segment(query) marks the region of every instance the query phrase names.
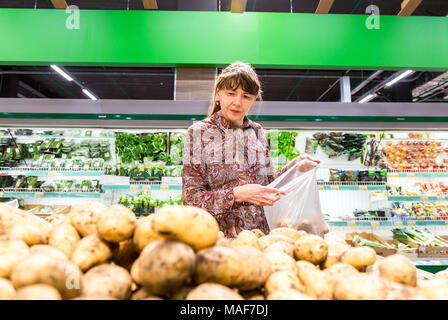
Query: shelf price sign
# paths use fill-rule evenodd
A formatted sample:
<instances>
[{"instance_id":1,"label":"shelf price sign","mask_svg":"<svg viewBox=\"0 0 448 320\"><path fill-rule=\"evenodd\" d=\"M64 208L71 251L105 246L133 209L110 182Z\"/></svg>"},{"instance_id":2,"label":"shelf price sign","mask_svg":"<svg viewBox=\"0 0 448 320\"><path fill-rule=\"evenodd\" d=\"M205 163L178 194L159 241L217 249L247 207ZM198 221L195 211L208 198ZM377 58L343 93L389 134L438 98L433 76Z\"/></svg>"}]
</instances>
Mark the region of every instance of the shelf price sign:
<instances>
[{"instance_id":1,"label":"shelf price sign","mask_svg":"<svg viewBox=\"0 0 448 320\"><path fill-rule=\"evenodd\" d=\"M56 176L56 172L49 172L48 175L50 177Z\"/></svg>"},{"instance_id":2,"label":"shelf price sign","mask_svg":"<svg viewBox=\"0 0 448 320\"><path fill-rule=\"evenodd\" d=\"M381 224L377 221L373 222L371 224L372 227L379 227L380 225Z\"/></svg>"},{"instance_id":3,"label":"shelf price sign","mask_svg":"<svg viewBox=\"0 0 448 320\"><path fill-rule=\"evenodd\" d=\"M324 189L325 188L321 186L319 187L318 188L319 191L323 191Z\"/></svg>"},{"instance_id":4,"label":"shelf price sign","mask_svg":"<svg viewBox=\"0 0 448 320\"><path fill-rule=\"evenodd\" d=\"M366 186L361 186L360 185L359 190L363 190L364 191L368 190L368 187Z\"/></svg>"},{"instance_id":5,"label":"shelf price sign","mask_svg":"<svg viewBox=\"0 0 448 320\"><path fill-rule=\"evenodd\" d=\"M403 226L403 222L399 221L397 221L394 223L396 227L402 227Z\"/></svg>"},{"instance_id":6,"label":"shelf price sign","mask_svg":"<svg viewBox=\"0 0 448 320\"><path fill-rule=\"evenodd\" d=\"M427 196L423 196L422 198L421 196L421 201L428 201L428 197Z\"/></svg>"},{"instance_id":7,"label":"shelf price sign","mask_svg":"<svg viewBox=\"0 0 448 320\"><path fill-rule=\"evenodd\" d=\"M44 195L44 193L36 193L34 196L36 198L45 196Z\"/></svg>"},{"instance_id":8,"label":"shelf price sign","mask_svg":"<svg viewBox=\"0 0 448 320\"><path fill-rule=\"evenodd\" d=\"M144 186L143 189L144 190L146 191L151 190L151 186Z\"/></svg>"},{"instance_id":9,"label":"shelf price sign","mask_svg":"<svg viewBox=\"0 0 448 320\"><path fill-rule=\"evenodd\" d=\"M414 221L409 221L408 224L408 226L416 226L416 222Z\"/></svg>"},{"instance_id":10,"label":"shelf price sign","mask_svg":"<svg viewBox=\"0 0 448 320\"><path fill-rule=\"evenodd\" d=\"M356 225L355 221L348 221L347 224L349 227L355 227Z\"/></svg>"},{"instance_id":11,"label":"shelf price sign","mask_svg":"<svg viewBox=\"0 0 448 320\"><path fill-rule=\"evenodd\" d=\"M139 186L132 186L131 185L130 190L138 190L139 188Z\"/></svg>"},{"instance_id":12,"label":"shelf price sign","mask_svg":"<svg viewBox=\"0 0 448 320\"><path fill-rule=\"evenodd\" d=\"M170 188L167 186L163 186L159 189L163 190L167 190Z\"/></svg>"},{"instance_id":13,"label":"shelf price sign","mask_svg":"<svg viewBox=\"0 0 448 320\"><path fill-rule=\"evenodd\" d=\"M3 196L3 193L0 193L0 198L4 197ZM448 224L448 221L447 222Z\"/></svg>"}]
</instances>

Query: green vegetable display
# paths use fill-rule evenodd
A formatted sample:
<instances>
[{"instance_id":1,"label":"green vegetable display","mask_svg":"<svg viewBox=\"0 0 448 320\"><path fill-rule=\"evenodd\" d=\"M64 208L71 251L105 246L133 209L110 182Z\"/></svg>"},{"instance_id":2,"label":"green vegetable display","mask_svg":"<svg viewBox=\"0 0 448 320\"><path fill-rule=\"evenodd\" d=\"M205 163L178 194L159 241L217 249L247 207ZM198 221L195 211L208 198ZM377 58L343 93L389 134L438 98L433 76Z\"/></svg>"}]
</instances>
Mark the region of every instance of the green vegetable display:
<instances>
[{"instance_id":1,"label":"green vegetable display","mask_svg":"<svg viewBox=\"0 0 448 320\"><path fill-rule=\"evenodd\" d=\"M130 164L134 161L138 161L142 163L146 160L151 161L158 161L167 162L167 152L168 134L164 133L144 133L140 134L126 133L118 133L116 136L116 152L122 163Z\"/></svg>"},{"instance_id":2,"label":"green vegetable display","mask_svg":"<svg viewBox=\"0 0 448 320\"><path fill-rule=\"evenodd\" d=\"M268 133L268 138L270 145L270 153L272 158L277 158L283 155L286 159L291 160L300 155L300 153L295 147L295 140L298 134L297 132L291 132L283 131L285 132L276 131L272 131Z\"/></svg>"},{"instance_id":3,"label":"green vegetable display","mask_svg":"<svg viewBox=\"0 0 448 320\"><path fill-rule=\"evenodd\" d=\"M182 196L180 195L174 199L170 198L169 200L164 201L154 198L150 196L146 193L141 193L137 195L126 194L119 199L119 203L127 207L133 211L137 216L146 216L155 212L156 208L162 207L166 205L181 205L183 204L182 200Z\"/></svg>"},{"instance_id":4,"label":"green vegetable display","mask_svg":"<svg viewBox=\"0 0 448 320\"><path fill-rule=\"evenodd\" d=\"M448 242L442 238L438 236L433 234L431 231L426 228L412 227L407 227L405 228L397 228L392 230L394 239L409 245L420 246L435 246L448 247Z\"/></svg>"}]
</instances>

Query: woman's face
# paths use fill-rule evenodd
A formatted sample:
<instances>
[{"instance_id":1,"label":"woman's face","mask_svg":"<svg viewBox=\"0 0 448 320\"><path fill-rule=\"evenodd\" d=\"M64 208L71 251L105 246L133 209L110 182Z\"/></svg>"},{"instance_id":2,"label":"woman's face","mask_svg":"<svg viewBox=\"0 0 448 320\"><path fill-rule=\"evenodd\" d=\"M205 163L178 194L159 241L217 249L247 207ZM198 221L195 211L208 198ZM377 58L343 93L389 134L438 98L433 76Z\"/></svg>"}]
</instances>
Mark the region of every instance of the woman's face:
<instances>
[{"instance_id":1,"label":"woman's face","mask_svg":"<svg viewBox=\"0 0 448 320\"><path fill-rule=\"evenodd\" d=\"M244 118L254 105L256 101L256 96L243 91L241 87L240 87L235 90L225 89L221 90L217 89L216 96L216 101L219 101L221 106L221 113L223 117L235 126L239 127L242 125Z\"/></svg>"}]
</instances>

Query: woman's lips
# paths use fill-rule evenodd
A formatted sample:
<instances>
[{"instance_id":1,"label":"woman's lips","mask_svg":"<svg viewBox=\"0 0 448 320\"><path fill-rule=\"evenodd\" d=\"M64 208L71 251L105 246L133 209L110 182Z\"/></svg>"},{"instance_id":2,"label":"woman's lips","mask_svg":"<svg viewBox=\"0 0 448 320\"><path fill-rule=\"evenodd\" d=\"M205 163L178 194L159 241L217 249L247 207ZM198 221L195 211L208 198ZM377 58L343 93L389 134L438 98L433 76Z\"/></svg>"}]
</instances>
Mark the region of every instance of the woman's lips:
<instances>
[{"instance_id":1,"label":"woman's lips","mask_svg":"<svg viewBox=\"0 0 448 320\"><path fill-rule=\"evenodd\" d=\"M240 113L238 112L240 111L230 110L232 113L236 114Z\"/></svg>"}]
</instances>

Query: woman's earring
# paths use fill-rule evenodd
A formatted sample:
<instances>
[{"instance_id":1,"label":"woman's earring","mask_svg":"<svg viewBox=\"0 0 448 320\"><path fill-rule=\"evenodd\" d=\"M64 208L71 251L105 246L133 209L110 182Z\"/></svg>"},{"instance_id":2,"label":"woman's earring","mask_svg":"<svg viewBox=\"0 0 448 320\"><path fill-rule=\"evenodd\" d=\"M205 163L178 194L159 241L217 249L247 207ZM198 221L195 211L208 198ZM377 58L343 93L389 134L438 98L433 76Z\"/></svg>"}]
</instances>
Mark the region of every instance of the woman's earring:
<instances>
[{"instance_id":1,"label":"woman's earring","mask_svg":"<svg viewBox=\"0 0 448 320\"><path fill-rule=\"evenodd\" d=\"M216 101L215 104L216 107L220 107L220 102L218 101Z\"/></svg>"}]
</instances>

